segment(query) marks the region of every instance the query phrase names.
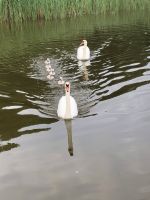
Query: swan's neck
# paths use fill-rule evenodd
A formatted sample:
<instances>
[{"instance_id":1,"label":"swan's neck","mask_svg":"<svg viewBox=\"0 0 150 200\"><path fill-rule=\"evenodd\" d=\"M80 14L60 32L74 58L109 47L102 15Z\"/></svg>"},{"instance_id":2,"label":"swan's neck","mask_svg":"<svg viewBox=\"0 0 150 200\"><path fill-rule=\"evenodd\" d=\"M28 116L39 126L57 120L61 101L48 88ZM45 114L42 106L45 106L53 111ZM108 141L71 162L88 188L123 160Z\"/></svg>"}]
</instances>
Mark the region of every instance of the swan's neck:
<instances>
[{"instance_id":1,"label":"swan's neck","mask_svg":"<svg viewBox=\"0 0 150 200\"><path fill-rule=\"evenodd\" d=\"M65 114L66 118L71 118L71 107L70 104L71 106L70 101L70 92L66 92L66 113Z\"/></svg>"}]
</instances>

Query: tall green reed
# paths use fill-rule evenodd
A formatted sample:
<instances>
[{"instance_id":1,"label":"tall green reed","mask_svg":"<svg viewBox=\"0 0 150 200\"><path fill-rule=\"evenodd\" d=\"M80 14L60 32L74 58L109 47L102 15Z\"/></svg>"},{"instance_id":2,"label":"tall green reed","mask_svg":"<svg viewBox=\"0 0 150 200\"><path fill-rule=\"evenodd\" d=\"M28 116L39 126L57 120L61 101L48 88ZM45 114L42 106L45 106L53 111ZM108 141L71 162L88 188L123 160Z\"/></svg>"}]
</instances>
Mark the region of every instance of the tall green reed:
<instances>
[{"instance_id":1,"label":"tall green reed","mask_svg":"<svg viewBox=\"0 0 150 200\"><path fill-rule=\"evenodd\" d=\"M133 12L137 10L143 10L147 12L149 12L150 11L149 0L0 0L0 21L10 21L15 22L20 21L35 20L39 20L43 19L47 20L55 18L63 18L67 17L80 15L97 14L117 14L120 12Z\"/></svg>"}]
</instances>

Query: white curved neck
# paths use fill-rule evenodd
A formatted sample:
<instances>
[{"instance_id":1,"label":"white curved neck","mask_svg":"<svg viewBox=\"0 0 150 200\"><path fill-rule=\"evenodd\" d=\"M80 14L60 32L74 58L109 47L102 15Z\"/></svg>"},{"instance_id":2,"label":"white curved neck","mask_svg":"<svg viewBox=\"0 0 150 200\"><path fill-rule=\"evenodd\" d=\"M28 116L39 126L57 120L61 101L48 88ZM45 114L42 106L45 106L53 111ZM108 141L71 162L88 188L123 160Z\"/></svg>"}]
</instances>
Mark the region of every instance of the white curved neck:
<instances>
[{"instance_id":1,"label":"white curved neck","mask_svg":"<svg viewBox=\"0 0 150 200\"><path fill-rule=\"evenodd\" d=\"M65 114L66 118L71 118L71 114L70 101L70 92L66 92L66 110Z\"/></svg>"}]
</instances>

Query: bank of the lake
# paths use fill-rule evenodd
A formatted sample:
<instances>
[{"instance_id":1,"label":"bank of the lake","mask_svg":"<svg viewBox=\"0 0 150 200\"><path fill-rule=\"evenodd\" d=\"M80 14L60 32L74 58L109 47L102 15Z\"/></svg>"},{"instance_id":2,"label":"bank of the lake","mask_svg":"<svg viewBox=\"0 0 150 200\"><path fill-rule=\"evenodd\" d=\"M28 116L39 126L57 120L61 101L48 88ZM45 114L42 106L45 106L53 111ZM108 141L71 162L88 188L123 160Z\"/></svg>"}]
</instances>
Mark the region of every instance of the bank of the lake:
<instances>
[{"instance_id":1,"label":"bank of the lake","mask_svg":"<svg viewBox=\"0 0 150 200\"><path fill-rule=\"evenodd\" d=\"M20 0L22 1L14 0L1 0L0 3L0 22L4 21L11 22L33 20L42 20L40 19L48 20L56 18L64 18L70 16L74 16L94 14L103 14L101 15L111 14L115 15L124 12L131 12L129 13L140 11L149 12L150 8L149 4L149 0L125 0L127 1L121 0L73 0L75 1L69 0Z\"/></svg>"}]
</instances>

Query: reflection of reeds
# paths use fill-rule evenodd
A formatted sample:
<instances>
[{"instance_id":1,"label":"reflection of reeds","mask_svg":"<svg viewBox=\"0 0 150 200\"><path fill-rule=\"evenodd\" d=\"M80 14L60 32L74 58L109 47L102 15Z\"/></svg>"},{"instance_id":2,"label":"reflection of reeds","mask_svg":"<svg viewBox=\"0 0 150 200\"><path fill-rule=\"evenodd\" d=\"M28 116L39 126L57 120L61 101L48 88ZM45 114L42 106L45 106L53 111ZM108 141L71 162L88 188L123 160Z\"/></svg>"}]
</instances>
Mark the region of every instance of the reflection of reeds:
<instances>
[{"instance_id":1,"label":"reflection of reeds","mask_svg":"<svg viewBox=\"0 0 150 200\"><path fill-rule=\"evenodd\" d=\"M8 143L6 144L1 146L0 144L0 152L7 151L12 150L10 149L15 148L19 146L18 144L12 143Z\"/></svg>"},{"instance_id":2,"label":"reflection of reeds","mask_svg":"<svg viewBox=\"0 0 150 200\"><path fill-rule=\"evenodd\" d=\"M40 23L40 22L34 23L36 22L28 23L17 23L12 25L10 30L8 24L0 24L0 34L1 42L0 55L4 54L6 57L6 53L9 53L17 55L17 61L23 52L22 50L28 48L33 52L32 46L33 47L35 46L34 52L38 51L37 44L43 40L45 44L49 44L49 41L62 40L66 41L66 35L69 40L67 45L71 44L73 39L78 39L78 44L83 36L83 32L87 31L93 33L96 27L98 31L103 29L104 27L113 26L120 26L124 24L132 25L139 21L149 26L150 24L150 18L148 13L140 12L136 12L129 15L122 15L118 17L114 15L102 16L92 16L90 15L86 17L83 16L71 19L72 20L58 20L48 21ZM30 47L27 42L33 42ZM43 49L44 53L45 51L44 47ZM40 49L41 54L42 49ZM12 42L12 38L14 42Z\"/></svg>"},{"instance_id":3,"label":"reflection of reeds","mask_svg":"<svg viewBox=\"0 0 150 200\"><path fill-rule=\"evenodd\" d=\"M115 14L121 11L147 10L150 9L149 2L149 0L140 0L134 1L136 0L22 0L20 1L16 0L1 0L0 3L0 19L10 21L10 20L14 21L35 20L45 19L47 20L53 18L63 18L67 16L72 16L90 14L98 14L102 13L104 14L109 13L113 13Z\"/></svg>"}]
</instances>

